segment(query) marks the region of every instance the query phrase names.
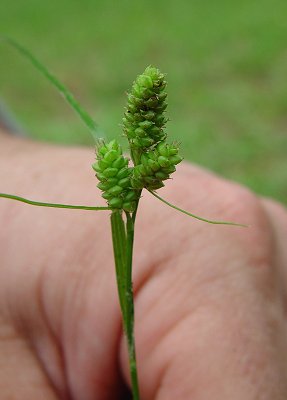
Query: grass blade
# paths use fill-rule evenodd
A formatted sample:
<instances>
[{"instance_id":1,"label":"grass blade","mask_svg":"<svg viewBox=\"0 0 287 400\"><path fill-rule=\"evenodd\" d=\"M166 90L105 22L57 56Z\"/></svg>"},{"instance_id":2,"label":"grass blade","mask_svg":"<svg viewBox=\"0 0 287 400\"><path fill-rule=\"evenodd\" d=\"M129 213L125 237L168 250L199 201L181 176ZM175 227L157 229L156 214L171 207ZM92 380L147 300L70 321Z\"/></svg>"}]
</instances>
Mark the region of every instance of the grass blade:
<instances>
[{"instance_id":1,"label":"grass blade","mask_svg":"<svg viewBox=\"0 0 287 400\"><path fill-rule=\"evenodd\" d=\"M14 200L25 203L31 205L45 207L57 208L76 209L92 211L107 210L111 210L111 208L107 207L98 207L79 205L71 205L55 203L50 203L34 201L18 196L4 193L0 193L0 197Z\"/></svg>"},{"instance_id":2,"label":"grass blade","mask_svg":"<svg viewBox=\"0 0 287 400\"><path fill-rule=\"evenodd\" d=\"M164 203L170 207L189 216L204 222L206 222L210 224L224 225L228 225L242 227L248 227L248 225L231 222L225 221L219 221L209 220L196 215L182 209L170 203L162 198L154 192L150 190L148 190L151 194Z\"/></svg>"},{"instance_id":3,"label":"grass blade","mask_svg":"<svg viewBox=\"0 0 287 400\"><path fill-rule=\"evenodd\" d=\"M97 146L99 143L99 141L103 135L99 127L93 119L88 113L78 102L70 91L49 71L30 51L13 39L8 37L1 37L1 40L5 42L11 46L19 52L23 56L31 62L35 68L47 78L50 82L63 96L68 103L80 117L86 126L87 126L96 142Z\"/></svg>"}]
</instances>

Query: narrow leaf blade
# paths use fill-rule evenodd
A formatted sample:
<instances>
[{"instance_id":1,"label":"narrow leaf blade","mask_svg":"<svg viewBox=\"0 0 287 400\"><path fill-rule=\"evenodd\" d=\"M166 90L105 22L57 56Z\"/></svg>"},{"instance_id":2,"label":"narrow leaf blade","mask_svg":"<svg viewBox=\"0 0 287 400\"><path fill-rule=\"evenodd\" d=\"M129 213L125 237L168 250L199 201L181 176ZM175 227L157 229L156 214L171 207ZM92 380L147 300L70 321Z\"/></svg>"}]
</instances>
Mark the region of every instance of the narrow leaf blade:
<instances>
[{"instance_id":1,"label":"narrow leaf blade","mask_svg":"<svg viewBox=\"0 0 287 400\"><path fill-rule=\"evenodd\" d=\"M176 206L172 204L165 200L157 194L154 192L150 190L148 190L152 195L170 207L191 217L210 224L224 225L228 225L242 227L248 227L248 225L236 223L235 222L223 221L219 221L209 220L196 215L191 213Z\"/></svg>"},{"instance_id":2,"label":"narrow leaf blade","mask_svg":"<svg viewBox=\"0 0 287 400\"><path fill-rule=\"evenodd\" d=\"M0 193L0 197L18 201L21 202L31 205L45 207L58 208L75 209L92 211L111 210L111 208L107 207L96 207L92 206L76 205L71 205L56 203L52 203L40 202L31 200L18 196L10 194L2 193Z\"/></svg>"},{"instance_id":3,"label":"narrow leaf blade","mask_svg":"<svg viewBox=\"0 0 287 400\"><path fill-rule=\"evenodd\" d=\"M99 127L93 119L88 113L78 102L70 91L66 88L64 84L59 81L34 55L27 49L12 38L2 36L0 39L8 44L19 52L23 56L32 63L32 64L43 76L47 78L52 85L60 92L71 107L79 116L88 128L94 139L98 145L103 135Z\"/></svg>"}]
</instances>

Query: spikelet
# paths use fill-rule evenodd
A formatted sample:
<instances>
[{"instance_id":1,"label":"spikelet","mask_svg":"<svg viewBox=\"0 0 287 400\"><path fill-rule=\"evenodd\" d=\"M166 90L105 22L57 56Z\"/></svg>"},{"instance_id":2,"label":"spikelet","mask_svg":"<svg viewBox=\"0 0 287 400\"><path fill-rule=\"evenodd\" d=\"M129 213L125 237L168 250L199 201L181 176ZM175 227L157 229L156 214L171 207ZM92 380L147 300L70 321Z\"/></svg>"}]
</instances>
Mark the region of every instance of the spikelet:
<instances>
[{"instance_id":1,"label":"spikelet","mask_svg":"<svg viewBox=\"0 0 287 400\"><path fill-rule=\"evenodd\" d=\"M113 139L110 143L104 144L98 149L97 156L97 161L92 166L96 173L96 175L99 180L98 188L103 191L102 197L107 200L109 206L114 209L122 209L129 212L134 211L138 195L138 191L131 188L131 176L132 168L128 168L128 159L123 156L121 146Z\"/></svg>"},{"instance_id":2,"label":"spikelet","mask_svg":"<svg viewBox=\"0 0 287 400\"><path fill-rule=\"evenodd\" d=\"M165 143L159 143L154 149L142 154L140 161L141 163L134 167L132 174L131 181L132 187L139 189L145 188L151 190L155 190L164 186L163 180L169 179L170 176L176 169L175 165L181 162L183 158L178 155L178 148L176 145L172 145Z\"/></svg>"},{"instance_id":3,"label":"spikelet","mask_svg":"<svg viewBox=\"0 0 287 400\"><path fill-rule=\"evenodd\" d=\"M124 132L129 141L131 148L143 150L152 146L166 139L166 135L163 130L164 126L167 121L164 115L164 112L167 106L166 99L167 95L165 91L166 82L162 73L156 68L150 66L145 69L142 75L139 75L133 84L131 92L128 95L128 103L126 111L123 118Z\"/></svg>"}]
</instances>

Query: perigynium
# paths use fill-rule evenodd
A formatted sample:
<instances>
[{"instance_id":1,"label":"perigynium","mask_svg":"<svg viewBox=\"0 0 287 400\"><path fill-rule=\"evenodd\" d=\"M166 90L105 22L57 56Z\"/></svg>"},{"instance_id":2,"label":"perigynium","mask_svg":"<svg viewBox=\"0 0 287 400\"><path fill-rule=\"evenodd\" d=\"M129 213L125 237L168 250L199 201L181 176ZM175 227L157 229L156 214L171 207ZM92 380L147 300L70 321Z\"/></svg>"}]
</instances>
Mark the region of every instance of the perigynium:
<instances>
[{"instance_id":1,"label":"perigynium","mask_svg":"<svg viewBox=\"0 0 287 400\"><path fill-rule=\"evenodd\" d=\"M122 149L116 139L107 142L101 137L100 128L69 91L39 60L24 47L12 39L2 37L2 41L7 43L27 59L53 84L88 127L96 142L96 161L92 166L99 181L97 185L107 203L106 207L58 204L39 202L23 198L12 194L0 193L0 197L11 199L37 206L87 210L94 211L107 210L111 212L110 219L119 299L122 315L123 327L127 340L131 379L131 389L134 400L140 400L140 393L137 373L136 352L134 334L134 308L132 282L132 271L134 232L138 206L144 188L165 204L192 217L209 223L246 226L230 222L208 220L185 211L163 199L155 191L164 186L164 182L175 172L177 164L182 161L177 144L167 142L168 137L165 127L167 120L165 113L167 107L166 78L156 67L148 66L141 75L136 78L128 95L128 101L123 120L123 131L128 141L129 157L124 156Z\"/></svg>"}]
</instances>

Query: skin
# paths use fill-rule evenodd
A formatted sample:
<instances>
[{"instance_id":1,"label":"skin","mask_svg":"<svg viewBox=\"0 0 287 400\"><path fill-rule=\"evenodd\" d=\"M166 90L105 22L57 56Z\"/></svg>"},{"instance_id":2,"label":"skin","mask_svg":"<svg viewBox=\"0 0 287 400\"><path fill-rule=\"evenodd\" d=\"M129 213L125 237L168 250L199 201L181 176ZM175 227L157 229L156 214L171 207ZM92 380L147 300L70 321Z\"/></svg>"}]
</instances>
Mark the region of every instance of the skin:
<instances>
[{"instance_id":1,"label":"skin","mask_svg":"<svg viewBox=\"0 0 287 400\"><path fill-rule=\"evenodd\" d=\"M246 189L193 165L182 164L170 182L160 192L161 196L183 208L207 218L227 220L250 224L249 228L209 225L192 219L169 208L146 192L142 198L137 221L134 266L137 355L142 400L203 400L207 399L220 400L282 400L287 398L287 352L286 317L287 256L286 248L287 214L284 207L270 200L259 198ZM0 198L0 398L15 400L37 399L110 400L127 398L124 382L129 386L129 376L126 349L121 327L121 318L117 297L108 212L48 209L30 206ZM91 165L94 159L94 150L84 148L60 147L12 138L2 133L0 137L0 172L1 192L17 194L34 200L76 204L103 205Z\"/></svg>"}]
</instances>

